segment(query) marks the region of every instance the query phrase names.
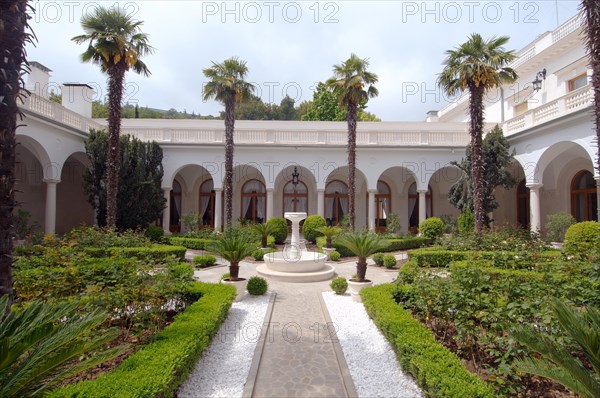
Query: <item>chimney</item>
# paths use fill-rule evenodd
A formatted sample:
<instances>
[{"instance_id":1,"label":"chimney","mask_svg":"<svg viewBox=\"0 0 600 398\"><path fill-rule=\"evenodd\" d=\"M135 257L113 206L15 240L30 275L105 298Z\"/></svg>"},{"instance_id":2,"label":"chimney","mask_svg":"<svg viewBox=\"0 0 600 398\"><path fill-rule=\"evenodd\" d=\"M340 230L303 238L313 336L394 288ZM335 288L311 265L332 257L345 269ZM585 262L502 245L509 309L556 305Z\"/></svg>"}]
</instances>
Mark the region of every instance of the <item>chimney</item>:
<instances>
[{"instance_id":1,"label":"chimney","mask_svg":"<svg viewBox=\"0 0 600 398\"><path fill-rule=\"evenodd\" d=\"M26 87L26 89L33 93L48 99L49 92L54 90L50 87L51 83L49 81L52 70L41 64L35 61L29 63L31 71L29 72ZM53 86L58 90L58 85L52 83Z\"/></svg>"},{"instance_id":2,"label":"chimney","mask_svg":"<svg viewBox=\"0 0 600 398\"><path fill-rule=\"evenodd\" d=\"M95 98L96 94L95 90L90 86L86 84L74 83L64 83L61 87L62 101L62 105L66 108L83 116L88 118L92 118L92 103Z\"/></svg>"},{"instance_id":3,"label":"chimney","mask_svg":"<svg viewBox=\"0 0 600 398\"><path fill-rule=\"evenodd\" d=\"M428 111L427 114L426 122L438 122L438 111Z\"/></svg>"}]
</instances>

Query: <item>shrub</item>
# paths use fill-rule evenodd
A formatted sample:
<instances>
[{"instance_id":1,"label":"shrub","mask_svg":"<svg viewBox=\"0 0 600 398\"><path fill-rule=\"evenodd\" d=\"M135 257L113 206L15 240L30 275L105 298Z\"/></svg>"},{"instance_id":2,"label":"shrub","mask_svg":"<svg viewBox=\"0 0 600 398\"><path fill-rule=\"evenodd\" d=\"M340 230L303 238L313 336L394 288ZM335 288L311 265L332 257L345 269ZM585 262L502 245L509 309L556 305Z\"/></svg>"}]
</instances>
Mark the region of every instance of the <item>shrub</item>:
<instances>
[{"instance_id":1,"label":"shrub","mask_svg":"<svg viewBox=\"0 0 600 398\"><path fill-rule=\"evenodd\" d=\"M345 293L348 287L348 283L346 279L341 277L336 277L338 278L333 279L330 285L331 288L336 294L341 295Z\"/></svg>"},{"instance_id":2,"label":"shrub","mask_svg":"<svg viewBox=\"0 0 600 398\"><path fill-rule=\"evenodd\" d=\"M230 277L230 273L226 273L222 274L220 279L221 281L225 279L229 279Z\"/></svg>"},{"instance_id":3,"label":"shrub","mask_svg":"<svg viewBox=\"0 0 600 398\"><path fill-rule=\"evenodd\" d=\"M271 225L272 229L271 235L275 238L275 243L279 244L283 244L287 238L288 232L288 228L287 221L283 218L279 217L275 217L268 220L267 224Z\"/></svg>"},{"instance_id":4,"label":"shrub","mask_svg":"<svg viewBox=\"0 0 600 398\"><path fill-rule=\"evenodd\" d=\"M339 261L341 257L341 254L336 250L335 250L330 253L330 260L333 261Z\"/></svg>"},{"instance_id":5,"label":"shrub","mask_svg":"<svg viewBox=\"0 0 600 398\"><path fill-rule=\"evenodd\" d=\"M305 240L316 243L316 237L323 235L317 231L318 228L326 226L326 220L322 216L318 215L312 215L307 217L304 221L302 228L302 234Z\"/></svg>"},{"instance_id":6,"label":"shrub","mask_svg":"<svg viewBox=\"0 0 600 398\"><path fill-rule=\"evenodd\" d=\"M202 250L206 250L206 247L216 240L212 239L187 237L180 236L166 236L165 239L172 245L183 246L189 249Z\"/></svg>"},{"instance_id":7,"label":"shrub","mask_svg":"<svg viewBox=\"0 0 600 398\"><path fill-rule=\"evenodd\" d=\"M156 226L150 226L145 230L144 235L147 238L151 241L157 243L161 243L164 235L164 231L162 227Z\"/></svg>"},{"instance_id":8,"label":"shrub","mask_svg":"<svg viewBox=\"0 0 600 398\"><path fill-rule=\"evenodd\" d=\"M263 277L253 276L249 278L247 285L247 289L248 293L255 296L262 295L266 293L268 289L268 282Z\"/></svg>"},{"instance_id":9,"label":"shrub","mask_svg":"<svg viewBox=\"0 0 600 398\"><path fill-rule=\"evenodd\" d=\"M55 398L64 397L108 397L117 395L131 397L172 397L182 382L186 379L209 344L218 331L227 314L235 296L235 289L231 286L209 284L196 282L190 290L190 295L201 298L175 317L175 321L156 336L152 342L123 361L115 370L101 375L96 379L66 386L50 393L49 397Z\"/></svg>"},{"instance_id":10,"label":"shrub","mask_svg":"<svg viewBox=\"0 0 600 398\"><path fill-rule=\"evenodd\" d=\"M592 262L598 260L600 257L600 223L595 221L588 221L574 224L566 231L563 248L565 254L576 256L583 259L587 259Z\"/></svg>"},{"instance_id":11,"label":"shrub","mask_svg":"<svg viewBox=\"0 0 600 398\"><path fill-rule=\"evenodd\" d=\"M444 214L440 216L440 218L444 223L444 233L449 234L454 234L458 233L458 222L457 217L448 214Z\"/></svg>"},{"instance_id":12,"label":"shrub","mask_svg":"<svg viewBox=\"0 0 600 398\"><path fill-rule=\"evenodd\" d=\"M401 228L400 216L394 213L390 213L387 217L387 221L386 232L389 234L396 235L400 232Z\"/></svg>"},{"instance_id":13,"label":"shrub","mask_svg":"<svg viewBox=\"0 0 600 398\"><path fill-rule=\"evenodd\" d=\"M419 231L422 236L431 240L435 240L441 236L444 232L444 225L443 221L439 218L435 217L431 217L424 220L419 224Z\"/></svg>"},{"instance_id":14,"label":"shrub","mask_svg":"<svg viewBox=\"0 0 600 398\"><path fill-rule=\"evenodd\" d=\"M254 250L252 253L252 257L253 257L255 261L263 261L264 255L265 254L263 250L259 248L259 249Z\"/></svg>"},{"instance_id":15,"label":"shrub","mask_svg":"<svg viewBox=\"0 0 600 398\"><path fill-rule=\"evenodd\" d=\"M163 260L172 256L174 256L183 261L185 257L186 248L182 246L175 246L154 244L150 247L112 247L107 250L110 255L121 255L127 257L141 257L150 258L156 260Z\"/></svg>"},{"instance_id":16,"label":"shrub","mask_svg":"<svg viewBox=\"0 0 600 398\"><path fill-rule=\"evenodd\" d=\"M458 223L458 230L459 234L463 235L465 234L469 234L474 231L475 221L473 213L469 210L466 210L458 216L457 225Z\"/></svg>"},{"instance_id":17,"label":"shrub","mask_svg":"<svg viewBox=\"0 0 600 398\"><path fill-rule=\"evenodd\" d=\"M566 232L570 226L577 222L572 215L565 212L560 212L562 213L550 214L547 217L547 222L546 226L547 230L546 236L549 241L554 242L563 242Z\"/></svg>"},{"instance_id":18,"label":"shrub","mask_svg":"<svg viewBox=\"0 0 600 398\"><path fill-rule=\"evenodd\" d=\"M384 253L378 252L380 253L377 253L373 254L372 259L378 267L379 266L383 266L384 264Z\"/></svg>"},{"instance_id":19,"label":"shrub","mask_svg":"<svg viewBox=\"0 0 600 398\"><path fill-rule=\"evenodd\" d=\"M424 391L426 396L437 397L468 397L491 398L497 396L491 387L466 369L460 359L437 341L432 333L408 312L395 302L392 293L395 285L387 284L361 290L361 295L366 311L394 348L402 368L409 372Z\"/></svg>"},{"instance_id":20,"label":"shrub","mask_svg":"<svg viewBox=\"0 0 600 398\"><path fill-rule=\"evenodd\" d=\"M204 268L214 266L216 262L216 257L212 255L199 255L195 257L194 257L192 261L193 261L194 265L199 268Z\"/></svg>"},{"instance_id":21,"label":"shrub","mask_svg":"<svg viewBox=\"0 0 600 398\"><path fill-rule=\"evenodd\" d=\"M388 269L392 269L397 263L397 261L394 255L390 254L386 254L383 258L383 265Z\"/></svg>"}]
</instances>

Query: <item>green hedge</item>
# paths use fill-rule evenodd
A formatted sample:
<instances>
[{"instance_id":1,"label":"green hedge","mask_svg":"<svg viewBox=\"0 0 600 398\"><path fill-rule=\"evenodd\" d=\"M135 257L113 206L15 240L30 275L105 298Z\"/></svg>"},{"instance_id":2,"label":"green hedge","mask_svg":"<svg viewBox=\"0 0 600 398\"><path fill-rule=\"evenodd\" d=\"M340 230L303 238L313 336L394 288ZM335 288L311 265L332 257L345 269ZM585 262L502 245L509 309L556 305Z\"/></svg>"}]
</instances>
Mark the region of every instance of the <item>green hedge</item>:
<instances>
[{"instance_id":1,"label":"green hedge","mask_svg":"<svg viewBox=\"0 0 600 398\"><path fill-rule=\"evenodd\" d=\"M423 247L424 246L430 244L431 241L429 239L421 237L410 237L408 238L400 238L386 239L391 243L387 247L381 250L381 252L387 252L400 251ZM340 253L342 257L348 257L355 256L348 249L340 245L336 245L335 238L332 243L332 246ZM317 245L321 250L325 245L326 241L325 237L321 236L316 238Z\"/></svg>"},{"instance_id":2,"label":"green hedge","mask_svg":"<svg viewBox=\"0 0 600 398\"><path fill-rule=\"evenodd\" d=\"M205 250L207 245L215 241L211 239L200 238L196 238L180 236L165 236L164 238L172 245L183 246L189 249Z\"/></svg>"},{"instance_id":3,"label":"green hedge","mask_svg":"<svg viewBox=\"0 0 600 398\"><path fill-rule=\"evenodd\" d=\"M545 265L549 265L560 256L560 252L550 250L541 252L537 257L531 252L486 251L469 251L441 250L433 248L423 248L421 249L409 250L408 254L410 260L414 260L419 266L426 267L448 267L451 262L469 260L483 260L492 262L494 266L499 268L514 269L522 269L539 268Z\"/></svg>"},{"instance_id":4,"label":"green hedge","mask_svg":"<svg viewBox=\"0 0 600 398\"><path fill-rule=\"evenodd\" d=\"M145 346L125 360L113 371L101 375L96 380L86 381L61 388L50 393L48 397L84 397L88 398L101 397L129 397L133 398L146 397L173 397L182 382L186 380L198 360L216 334L227 315L235 296L235 288L227 285L202 283L198 282L190 293L203 296L182 313L176 316L175 321L156 336L153 342Z\"/></svg>"},{"instance_id":5,"label":"green hedge","mask_svg":"<svg viewBox=\"0 0 600 398\"><path fill-rule=\"evenodd\" d=\"M372 319L393 346L399 361L404 370L410 373L427 396L434 397L451 397L490 398L497 396L490 386L466 369L460 359L437 341L431 332L418 321L413 318L410 313L395 302L392 296L394 285L387 284L361 290L361 295L364 306Z\"/></svg>"},{"instance_id":6,"label":"green hedge","mask_svg":"<svg viewBox=\"0 0 600 398\"><path fill-rule=\"evenodd\" d=\"M160 260L174 256L183 261L185 257L186 248L182 246L176 246L155 244L148 247L111 247L107 249L90 247L85 248L85 252L92 257L99 258L117 255L127 257L148 257L153 259Z\"/></svg>"}]
</instances>

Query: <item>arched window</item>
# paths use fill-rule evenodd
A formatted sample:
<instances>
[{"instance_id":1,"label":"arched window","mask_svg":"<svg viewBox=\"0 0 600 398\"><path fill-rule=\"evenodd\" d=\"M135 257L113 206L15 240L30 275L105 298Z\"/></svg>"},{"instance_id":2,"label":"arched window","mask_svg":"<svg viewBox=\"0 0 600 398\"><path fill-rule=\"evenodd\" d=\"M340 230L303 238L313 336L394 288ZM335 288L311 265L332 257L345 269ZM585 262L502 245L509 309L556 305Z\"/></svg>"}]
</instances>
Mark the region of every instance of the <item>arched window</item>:
<instances>
[{"instance_id":1,"label":"arched window","mask_svg":"<svg viewBox=\"0 0 600 398\"><path fill-rule=\"evenodd\" d=\"M375 225L377 231L381 232L385 232L387 225L387 216L390 212L391 206L391 191L389 187L386 183L382 181L378 181L377 186L377 192L375 196L376 216Z\"/></svg>"},{"instance_id":2,"label":"arched window","mask_svg":"<svg viewBox=\"0 0 600 398\"><path fill-rule=\"evenodd\" d=\"M412 232L417 232L419 223L419 197L416 183L412 183L409 189L408 196L408 206L409 228ZM433 207L431 191L431 186L428 186L428 190L426 194L426 218L433 216L432 205Z\"/></svg>"},{"instance_id":3,"label":"arched window","mask_svg":"<svg viewBox=\"0 0 600 398\"><path fill-rule=\"evenodd\" d=\"M199 211L200 217L199 222L201 227L214 227L214 220L215 196L215 192L213 188L213 181L214 180L210 179L203 182L200 187L199 192Z\"/></svg>"},{"instance_id":4,"label":"arched window","mask_svg":"<svg viewBox=\"0 0 600 398\"><path fill-rule=\"evenodd\" d=\"M242 202L241 214L244 219L257 223L261 223L265 221L266 209L266 189L264 184L258 180L254 179L245 183L242 189L242 197L241 204Z\"/></svg>"},{"instance_id":5,"label":"arched window","mask_svg":"<svg viewBox=\"0 0 600 398\"><path fill-rule=\"evenodd\" d=\"M283 197L283 212L308 212L308 190L305 184L301 181L299 181L295 188L291 180L284 186Z\"/></svg>"},{"instance_id":6,"label":"arched window","mask_svg":"<svg viewBox=\"0 0 600 398\"><path fill-rule=\"evenodd\" d=\"M585 221L591 221L598 219L597 205L598 207L596 182L592 173L586 170L583 170L576 174L571 183L571 211L573 216L578 222Z\"/></svg>"},{"instance_id":7,"label":"arched window","mask_svg":"<svg viewBox=\"0 0 600 398\"><path fill-rule=\"evenodd\" d=\"M170 193L170 223L169 230L172 232L180 232L180 223L182 204L182 191L181 184L176 180L174 180L172 189Z\"/></svg>"},{"instance_id":8,"label":"arched window","mask_svg":"<svg viewBox=\"0 0 600 398\"><path fill-rule=\"evenodd\" d=\"M516 195L517 221L517 225L521 227L528 228L530 223L530 209L529 202L530 198L529 191L525 184L525 178L517 185Z\"/></svg>"},{"instance_id":9,"label":"arched window","mask_svg":"<svg viewBox=\"0 0 600 398\"><path fill-rule=\"evenodd\" d=\"M335 180L327 184L325 191L325 217L328 225L337 225L348 212L348 187L343 181Z\"/></svg>"}]
</instances>

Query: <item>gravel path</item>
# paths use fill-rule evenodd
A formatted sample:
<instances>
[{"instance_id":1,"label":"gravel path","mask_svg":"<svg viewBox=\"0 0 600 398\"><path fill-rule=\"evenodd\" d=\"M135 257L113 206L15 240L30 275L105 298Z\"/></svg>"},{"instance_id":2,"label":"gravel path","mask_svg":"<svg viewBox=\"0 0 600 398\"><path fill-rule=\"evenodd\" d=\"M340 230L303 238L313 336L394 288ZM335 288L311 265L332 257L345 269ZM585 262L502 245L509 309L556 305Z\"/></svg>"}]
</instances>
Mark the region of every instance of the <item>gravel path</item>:
<instances>
[{"instance_id":1,"label":"gravel path","mask_svg":"<svg viewBox=\"0 0 600 398\"><path fill-rule=\"evenodd\" d=\"M354 301L349 295L336 295L332 292L323 292L323 298L327 306L332 321L336 326L338 339L341 346L359 397L388 397L401 398L423 397L422 393L411 377L402 371L393 350L388 342L368 316L362 304Z\"/></svg>"},{"instance_id":2,"label":"gravel path","mask_svg":"<svg viewBox=\"0 0 600 398\"><path fill-rule=\"evenodd\" d=\"M225 321L211 344L197 364L187 380L183 383L178 393L178 397L200 397L204 398L213 397L233 398L242 397L244 386L249 372L256 345L259 340L270 296L270 292L262 296L252 296L247 294L242 301L233 303L232 307Z\"/></svg>"}]
</instances>

